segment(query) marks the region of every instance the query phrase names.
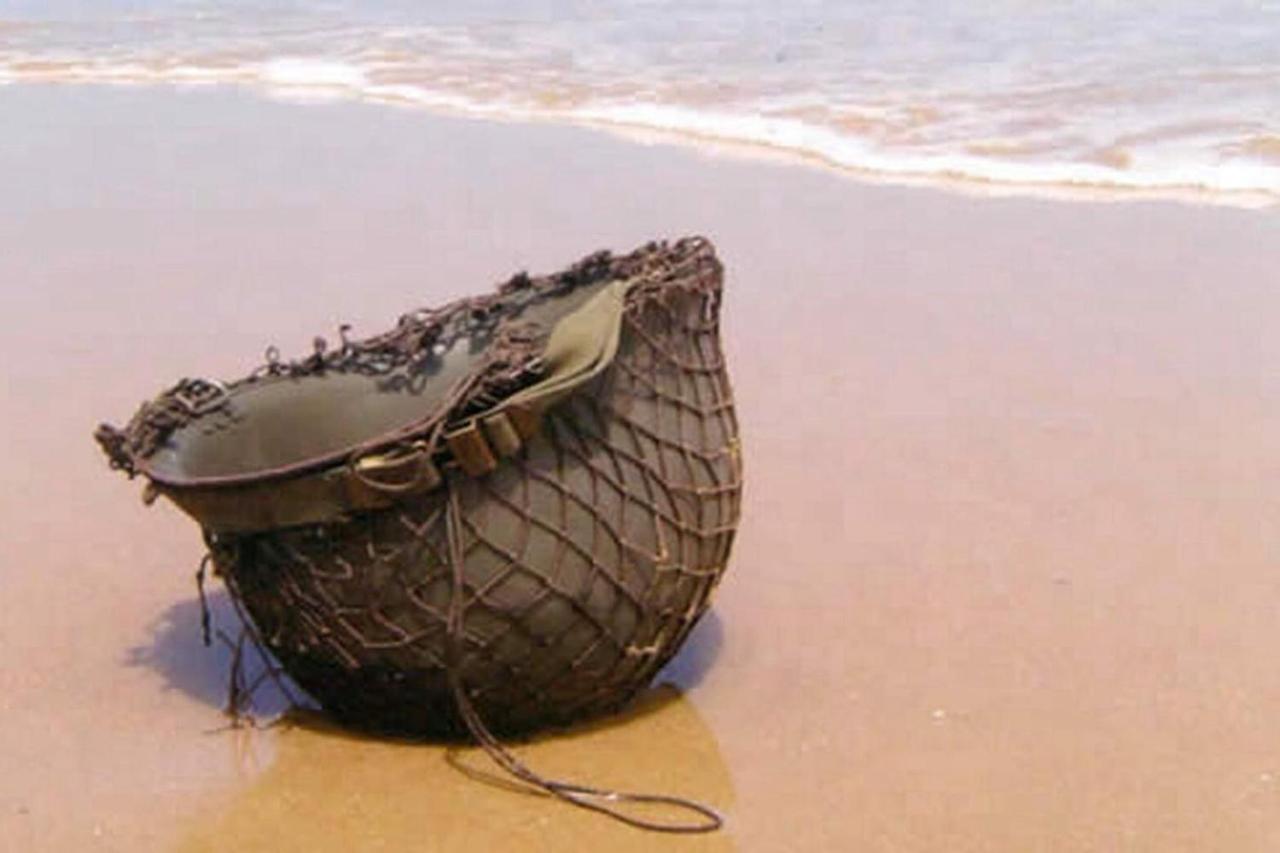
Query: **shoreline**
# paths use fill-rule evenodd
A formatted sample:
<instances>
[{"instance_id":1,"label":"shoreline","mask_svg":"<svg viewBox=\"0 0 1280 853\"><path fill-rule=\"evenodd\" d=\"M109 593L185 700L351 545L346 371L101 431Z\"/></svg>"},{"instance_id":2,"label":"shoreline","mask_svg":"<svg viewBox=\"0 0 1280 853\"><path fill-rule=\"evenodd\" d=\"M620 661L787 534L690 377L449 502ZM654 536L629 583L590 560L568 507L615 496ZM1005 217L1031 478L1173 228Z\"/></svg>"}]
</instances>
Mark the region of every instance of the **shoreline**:
<instances>
[{"instance_id":1,"label":"shoreline","mask_svg":"<svg viewBox=\"0 0 1280 853\"><path fill-rule=\"evenodd\" d=\"M1105 167L1078 162L1024 167L1004 163L993 169L974 161L966 165L900 165L884 161L877 165L847 160L831 152L833 143L783 144L760 136L797 135L829 136L829 131L796 123L792 128L767 119L775 127L750 137L734 136L711 129L706 119L683 108L647 107L653 113L687 116L684 121L646 122L613 109L576 111L485 103L444 91L436 92L399 84L274 81L260 69L179 67L165 71L128 66L103 73L37 71L0 76L0 85L32 85L172 88L177 91L230 87L273 102L297 105L357 103L422 112L431 115L508 123L544 124L604 132L638 144L672 145L754 162L776 162L818 169L855 182L874 186L931 188L975 198L1027 198L1082 203L1116 203L1150 201L1273 212L1280 208L1280 192L1271 189L1218 187L1197 183L1121 181L1119 174L1104 176ZM1023 178L1001 177L1000 172L1027 172ZM1059 178L1040 178L1036 172L1060 172Z\"/></svg>"}]
</instances>

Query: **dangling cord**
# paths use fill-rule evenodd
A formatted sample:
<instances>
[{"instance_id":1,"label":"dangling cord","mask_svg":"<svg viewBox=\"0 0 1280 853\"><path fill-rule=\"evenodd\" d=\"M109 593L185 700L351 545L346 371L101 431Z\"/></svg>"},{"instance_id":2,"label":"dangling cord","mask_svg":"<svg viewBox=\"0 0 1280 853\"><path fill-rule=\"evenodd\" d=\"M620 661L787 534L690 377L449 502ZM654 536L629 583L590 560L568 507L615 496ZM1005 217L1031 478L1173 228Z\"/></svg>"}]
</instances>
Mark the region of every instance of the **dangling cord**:
<instances>
[{"instance_id":1,"label":"dangling cord","mask_svg":"<svg viewBox=\"0 0 1280 853\"><path fill-rule=\"evenodd\" d=\"M205 592L206 571L211 562L212 557L211 553L206 553L201 560L196 574L196 578L201 614L201 624L203 645L207 648L211 645L211 616Z\"/></svg>"},{"instance_id":2,"label":"dangling cord","mask_svg":"<svg viewBox=\"0 0 1280 853\"><path fill-rule=\"evenodd\" d=\"M256 728L262 727L244 710L251 705L254 694L265 681L270 680L292 708L304 707L298 697L283 678L284 672L275 661L240 603L240 593L235 589L232 574L221 574L223 581L233 593L230 599L240 625L240 633L235 641L219 627L215 635L232 653L228 676L228 697L226 712L232 721L231 728L239 727L243 721ZM210 647L215 633L212 626L212 617L205 590L207 571L211 565L218 572L211 550L203 555L195 576L200 605L203 645ZM244 648L246 637L258 656L263 670L250 682L245 673ZM265 726L274 725L283 716Z\"/></svg>"},{"instance_id":3,"label":"dangling cord","mask_svg":"<svg viewBox=\"0 0 1280 853\"><path fill-rule=\"evenodd\" d=\"M561 800L582 808L598 812L628 825L652 831L671 833L706 833L722 828L723 821L719 814L708 806L677 796L623 792L601 789L549 779L528 768L491 733L472 704L461 678L464 605L462 519L457 490L453 482L447 482L446 529L452 586L447 623L447 672L450 688L459 714L471 734L493 761L514 777ZM660 804L695 813L702 819L686 823L663 823L629 815L612 803Z\"/></svg>"}]
</instances>

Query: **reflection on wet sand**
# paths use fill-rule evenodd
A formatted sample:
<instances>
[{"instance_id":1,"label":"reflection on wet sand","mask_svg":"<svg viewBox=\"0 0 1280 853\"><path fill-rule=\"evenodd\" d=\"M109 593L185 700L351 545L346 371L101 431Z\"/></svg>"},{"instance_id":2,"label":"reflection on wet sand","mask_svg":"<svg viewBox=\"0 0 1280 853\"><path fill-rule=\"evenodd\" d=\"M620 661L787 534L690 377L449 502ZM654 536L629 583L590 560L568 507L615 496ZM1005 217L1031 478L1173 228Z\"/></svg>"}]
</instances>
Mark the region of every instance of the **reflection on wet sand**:
<instances>
[{"instance_id":1,"label":"reflection on wet sand","mask_svg":"<svg viewBox=\"0 0 1280 853\"><path fill-rule=\"evenodd\" d=\"M230 806L202 817L179 850L465 850L651 849L654 837L594 814L516 790L506 779L496 776L482 751L366 738L331 727L319 716L294 717L275 737L276 757L270 769L233 799ZM712 734L680 691L667 686L650 692L631 712L613 720L569 733L542 738L517 748L521 758L548 775L635 790L672 792L697 797L726 810L732 806L732 787ZM687 838L689 850L732 850L731 837L724 832Z\"/></svg>"},{"instance_id":2,"label":"reflection on wet sand","mask_svg":"<svg viewBox=\"0 0 1280 853\"><path fill-rule=\"evenodd\" d=\"M297 708L266 729L243 728L222 733L235 764L255 780L232 799L201 816L180 850L234 850L477 849L649 849L654 837L525 789L497 770L480 749L374 737L339 728L317 711ZM734 790L714 736L682 691L700 681L721 643L721 625L711 612L660 681L620 715L514 746L520 758L549 777L623 790L684 796L709 804L731 816ZM230 652L222 645L206 651L191 641L199 622L199 602L193 599L173 606L157 624L151 644L133 650L133 664L154 668L172 687L219 708L225 700ZM731 836L725 832L688 840L692 850L732 850ZM215 619L229 633L235 619L224 592L209 596ZM686 819L687 815L638 807L630 813L656 820ZM268 689L254 697L259 714L279 706L281 700Z\"/></svg>"}]
</instances>

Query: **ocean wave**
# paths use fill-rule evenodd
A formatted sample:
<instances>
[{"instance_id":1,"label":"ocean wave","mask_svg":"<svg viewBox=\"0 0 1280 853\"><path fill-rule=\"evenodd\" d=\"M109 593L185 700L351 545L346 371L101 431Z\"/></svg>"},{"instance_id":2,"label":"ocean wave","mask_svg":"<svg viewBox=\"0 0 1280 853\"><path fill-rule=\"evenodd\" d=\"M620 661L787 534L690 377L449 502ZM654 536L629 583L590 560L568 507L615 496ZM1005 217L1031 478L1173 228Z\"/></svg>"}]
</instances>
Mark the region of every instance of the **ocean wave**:
<instances>
[{"instance_id":1,"label":"ocean wave","mask_svg":"<svg viewBox=\"0 0 1280 853\"><path fill-rule=\"evenodd\" d=\"M868 141L800 121L752 115L723 114L662 105L637 104L576 110L572 115L590 123L664 132L715 142L744 143L792 152L837 168L889 178L967 182L1008 189L1077 191L1164 192L1176 195L1191 193L1230 196L1221 200L1251 206L1280 203L1280 170L1263 164L1170 162L1153 164L1139 171L1128 157L1120 164L1081 162L1051 162L1027 163L954 153L916 154L876 150Z\"/></svg>"},{"instance_id":2,"label":"ocean wave","mask_svg":"<svg viewBox=\"0 0 1280 853\"><path fill-rule=\"evenodd\" d=\"M650 141L685 142L722 152L785 158L821 165L868 180L942 186L985 193L1100 198L1159 197L1247 207L1280 205L1280 136L1260 130L1255 123L1226 121L1180 122L1115 136L1120 141L1106 147L1044 133L1069 127L1068 122L1047 120L1016 128L968 124L928 136L945 106L905 100L833 110L820 91L799 100L734 91L729 103L694 105L644 99L664 92L642 85L629 95L612 85L602 93L565 87L522 91L510 78L480 86L464 74L405 73L402 59L368 51L361 59L326 56L288 55L241 58L222 56L207 64L187 56L147 61L62 56L0 57L0 85L21 82L196 85L231 84L251 87L273 98L306 103L349 99L487 118L558 122L602 129ZM706 91L688 86L704 102Z\"/></svg>"}]
</instances>

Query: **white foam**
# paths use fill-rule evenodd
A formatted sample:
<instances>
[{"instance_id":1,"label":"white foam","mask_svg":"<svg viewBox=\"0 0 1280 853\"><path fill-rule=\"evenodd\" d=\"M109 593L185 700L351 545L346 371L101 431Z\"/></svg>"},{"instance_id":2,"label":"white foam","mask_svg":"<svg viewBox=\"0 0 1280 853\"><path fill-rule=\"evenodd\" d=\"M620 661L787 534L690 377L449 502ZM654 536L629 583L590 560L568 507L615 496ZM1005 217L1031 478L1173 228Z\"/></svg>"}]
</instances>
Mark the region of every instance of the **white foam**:
<instances>
[{"instance_id":1,"label":"white foam","mask_svg":"<svg viewBox=\"0 0 1280 853\"><path fill-rule=\"evenodd\" d=\"M395 105L412 106L477 116L497 116L503 112L502 106L497 104L485 104L456 93L428 89L418 86L406 84L371 84L362 88L361 96L371 101Z\"/></svg>"},{"instance_id":2,"label":"white foam","mask_svg":"<svg viewBox=\"0 0 1280 853\"><path fill-rule=\"evenodd\" d=\"M1130 191L1205 192L1252 196L1236 200L1254 207L1260 202L1280 203L1280 168L1243 162L1199 163L1185 161L1138 163L1124 170L1083 162L1021 163L955 153L913 154L876 149L870 141L793 119L720 113L654 104L638 104L582 108L571 113L574 118L593 124L660 132L707 141L779 149L847 170L908 179L936 179L948 182L969 180L1014 189L1022 186L1029 192L1053 186Z\"/></svg>"},{"instance_id":3,"label":"white foam","mask_svg":"<svg viewBox=\"0 0 1280 853\"><path fill-rule=\"evenodd\" d=\"M1280 204L1280 167L1260 160L1210 155L1188 146L1142 144L1132 148L1123 169L1072 157L1070 151L1054 151L1056 159L1035 161L967 153L964 145L943 139L925 147L885 143L874 130L891 122L898 107L870 104L858 108L858 115L874 123L873 130L844 130L798 118L744 110L704 109L659 102L594 103L588 98L580 106L560 107L512 89L508 97L481 98L450 88L450 81L468 79L457 75L435 75L444 85L415 82L379 83L383 65L366 66L342 59L295 56L244 59L240 64L112 62L71 57L44 58L28 67L0 54L0 85L28 79L96 83L165 83L185 86L233 83L258 87L273 97L306 102L356 98L378 103L490 118L562 122L752 154L812 161L878 181L966 186L988 192L1046 195L1085 194L1092 198L1137 193L1253 207ZM760 97L753 104L759 110L795 107Z\"/></svg>"},{"instance_id":4,"label":"white foam","mask_svg":"<svg viewBox=\"0 0 1280 853\"><path fill-rule=\"evenodd\" d=\"M365 70L359 66L348 62L304 57L276 57L260 64L257 69L257 80L274 96L309 102L339 99L358 96L368 80Z\"/></svg>"}]
</instances>

